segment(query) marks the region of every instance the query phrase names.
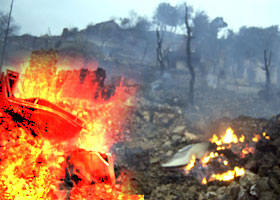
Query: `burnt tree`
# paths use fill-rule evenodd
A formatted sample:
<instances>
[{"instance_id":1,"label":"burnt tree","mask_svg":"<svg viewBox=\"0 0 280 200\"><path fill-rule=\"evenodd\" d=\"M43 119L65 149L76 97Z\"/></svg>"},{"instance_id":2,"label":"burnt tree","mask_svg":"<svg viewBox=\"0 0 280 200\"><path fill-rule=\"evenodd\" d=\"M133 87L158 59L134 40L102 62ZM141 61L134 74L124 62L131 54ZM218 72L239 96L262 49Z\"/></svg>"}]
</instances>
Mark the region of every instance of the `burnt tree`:
<instances>
[{"instance_id":1,"label":"burnt tree","mask_svg":"<svg viewBox=\"0 0 280 200\"><path fill-rule=\"evenodd\" d=\"M271 82L270 72L270 68L271 60L272 53L270 50L269 57L268 59L267 56L267 52L268 51L264 50L264 68L262 68L265 72L266 78L266 82L265 86L267 90L270 90Z\"/></svg>"},{"instance_id":2,"label":"burnt tree","mask_svg":"<svg viewBox=\"0 0 280 200\"><path fill-rule=\"evenodd\" d=\"M10 25L12 11L13 5L14 0L12 0L10 8L9 16L8 19L7 26L5 34L4 42L2 52L2 56L0 62L0 74L1 74L4 61L5 54L7 42L9 33Z\"/></svg>"},{"instance_id":3,"label":"burnt tree","mask_svg":"<svg viewBox=\"0 0 280 200\"><path fill-rule=\"evenodd\" d=\"M164 32L162 31L161 35L158 29L156 29L157 43L157 47L156 51L157 55L157 62L159 63L161 74L163 74L166 68L166 62L168 62L168 51L169 53L168 49L163 49L162 44L163 42Z\"/></svg>"},{"instance_id":4,"label":"burnt tree","mask_svg":"<svg viewBox=\"0 0 280 200\"><path fill-rule=\"evenodd\" d=\"M189 96L191 105L195 104L194 103L194 91L195 77L195 73L194 68L192 64L191 46L191 40L193 39L192 35L192 31L190 26L189 23L188 9L186 4L185 7L185 22L187 34L186 52L187 56L187 65L190 72L191 78L190 77L189 92Z\"/></svg>"}]
</instances>

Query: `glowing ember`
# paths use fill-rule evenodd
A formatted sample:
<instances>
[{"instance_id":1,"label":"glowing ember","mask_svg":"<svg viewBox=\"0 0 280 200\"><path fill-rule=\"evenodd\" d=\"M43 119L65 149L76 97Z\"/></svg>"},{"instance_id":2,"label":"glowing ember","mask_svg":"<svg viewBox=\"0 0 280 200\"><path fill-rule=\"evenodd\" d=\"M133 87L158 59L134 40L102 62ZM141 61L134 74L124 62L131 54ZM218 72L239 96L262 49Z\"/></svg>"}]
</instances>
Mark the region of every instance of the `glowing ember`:
<instances>
[{"instance_id":1,"label":"glowing ember","mask_svg":"<svg viewBox=\"0 0 280 200\"><path fill-rule=\"evenodd\" d=\"M95 168L91 167L93 159L104 159L104 167L107 166L102 153L90 156L93 151L108 152L111 146L122 138L122 127L131 109L131 104L135 89L126 88L121 84L110 93L109 88L99 85L97 74L93 71L86 75L85 79L81 81L79 70L71 70L61 69L56 66L58 59L58 53L40 51L31 55L29 64L25 69L18 84L18 88L15 96L19 99L18 102L25 102L24 105L32 105L32 107L22 106L11 107L10 102L17 102L13 96L9 102L1 96L0 103L0 199L84 199L95 199L95 197L103 197L107 199L144 199L143 196L124 195L125 187L118 191L114 184L103 183L98 185L98 180L89 182ZM59 126L63 121L76 123L80 118L84 123L82 130L74 134L66 133L69 127ZM55 113L51 110L56 110L55 114L49 116L40 115L44 119L33 117L39 113L41 107L46 109L43 113ZM75 153L79 148L81 152L89 152L82 156ZM42 122L39 125L33 122ZM59 121L57 116L61 117ZM57 127L52 124L57 124Z\"/></svg>"}]
</instances>

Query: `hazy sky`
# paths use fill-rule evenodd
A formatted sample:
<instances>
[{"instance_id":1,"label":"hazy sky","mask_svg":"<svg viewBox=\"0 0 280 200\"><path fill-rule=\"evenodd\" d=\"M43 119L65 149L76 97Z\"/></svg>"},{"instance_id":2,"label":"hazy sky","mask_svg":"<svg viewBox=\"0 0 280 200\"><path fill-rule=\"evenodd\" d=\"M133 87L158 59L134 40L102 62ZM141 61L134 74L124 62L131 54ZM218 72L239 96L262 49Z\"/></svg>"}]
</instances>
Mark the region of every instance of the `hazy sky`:
<instances>
[{"instance_id":1,"label":"hazy sky","mask_svg":"<svg viewBox=\"0 0 280 200\"><path fill-rule=\"evenodd\" d=\"M104 21L109 20L113 17L123 17L128 16L129 11L134 10L140 15L150 17L152 16L157 5L162 2L169 2L172 6L185 1L179 0L122 0L14 0L14 6L12 15L14 19L21 27L20 34L28 33L30 34L39 36L47 33L49 28L53 36L61 33L64 27L78 27L79 29L83 29L90 23L94 24ZM224 17L224 21L228 23L229 27L237 31L242 26L254 26L265 27L280 24L280 14L279 10L280 6L280 0L187 0L187 3L193 6L195 10L203 10L209 15L210 19L220 16ZM11 0L0 0L0 10L9 12Z\"/></svg>"}]
</instances>

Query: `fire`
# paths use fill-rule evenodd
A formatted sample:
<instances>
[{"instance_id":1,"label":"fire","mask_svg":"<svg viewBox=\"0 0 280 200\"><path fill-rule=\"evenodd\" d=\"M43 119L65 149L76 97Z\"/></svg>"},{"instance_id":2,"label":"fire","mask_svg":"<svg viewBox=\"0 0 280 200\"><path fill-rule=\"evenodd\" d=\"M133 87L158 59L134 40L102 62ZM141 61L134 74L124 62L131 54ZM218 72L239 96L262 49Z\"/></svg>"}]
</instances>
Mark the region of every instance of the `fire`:
<instances>
[{"instance_id":1,"label":"fire","mask_svg":"<svg viewBox=\"0 0 280 200\"><path fill-rule=\"evenodd\" d=\"M245 169L243 168L235 167L234 170L230 170L221 174L212 174L211 178L210 179L210 180L227 181L233 180L233 179L237 177L242 176L245 174Z\"/></svg>"},{"instance_id":2,"label":"fire","mask_svg":"<svg viewBox=\"0 0 280 200\"><path fill-rule=\"evenodd\" d=\"M189 163L185 168L187 172L191 170L195 165L196 159L197 158L193 155Z\"/></svg>"},{"instance_id":3,"label":"fire","mask_svg":"<svg viewBox=\"0 0 280 200\"><path fill-rule=\"evenodd\" d=\"M219 146L223 144L238 143L240 140L240 142L244 142L245 138L245 136L243 135L239 138L235 135L232 128L230 127L226 130L226 134L223 137L219 139L215 133L209 141L212 143L214 143Z\"/></svg>"},{"instance_id":4,"label":"fire","mask_svg":"<svg viewBox=\"0 0 280 200\"><path fill-rule=\"evenodd\" d=\"M263 137L267 140L270 140L270 138L267 134L266 136L266 132L264 132L262 133Z\"/></svg>"},{"instance_id":5,"label":"fire","mask_svg":"<svg viewBox=\"0 0 280 200\"><path fill-rule=\"evenodd\" d=\"M201 160L203 164L207 164L210 160L211 159L217 157L218 157L219 154L217 152L213 153L215 152L211 152L209 155L205 155Z\"/></svg>"},{"instance_id":6,"label":"fire","mask_svg":"<svg viewBox=\"0 0 280 200\"><path fill-rule=\"evenodd\" d=\"M206 177L204 177L201 182L202 185L208 184L207 183Z\"/></svg>"},{"instance_id":7,"label":"fire","mask_svg":"<svg viewBox=\"0 0 280 200\"><path fill-rule=\"evenodd\" d=\"M228 165L228 161L226 160L224 160L223 163L226 167Z\"/></svg>"},{"instance_id":8,"label":"fire","mask_svg":"<svg viewBox=\"0 0 280 200\"><path fill-rule=\"evenodd\" d=\"M260 135L255 134L255 135L252 139L253 142L258 142L260 139L261 138Z\"/></svg>"},{"instance_id":9,"label":"fire","mask_svg":"<svg viewBox=\"0 0 280 200\"><path fill-rule=\"evenodd\" d=\"M80 171L75 172L71 162L74 158L72 152L76 149L87 151L109 152L111 146L118 141L122 139L122 128L131 110L135 88L128 88L121 84L113 89L110 94L109 88L102 89L97 83L97 78L93 72L89 72L82 82L79 70L70 70L60 68L57 64L59 58L57 53L43 51L36 54L32 54L30 61L21 74L15 97L21 99L28 99L36 106L39 101L45 104L49 102L63 109L61 112L65 112L71 113L75 117L74 121L78 119L82 120L83 124L81 131L74 134L67 133L67 128L58 130L53 127L53 133L47 128L51 125L46 123L46 128L42 129L37 128L36 124L31 124L27 127L19 121L14 120L12 113L7 113L5 102L0 99L0 146L1 150L0 157L0 199L85 199L99 197L107 197L110 199L116 199L129 196L123 194L122 191L117 191L114 185L108 184L96 184L91 185L85 181L89 174L84 173L85 178L81 181L78 176L72 177L75 174L81 174L85 171L88 171L86 167L90 167L90 157L84 160L79 169ZM66 183L66 167L71 175L68 185ZM27 110L17 106L25 116L28 120ZM143 196L132 196L128 199L144 199ZM81 157L77 156L76 161L82 162ZM47 120L57 123L56 118ZM69 160L69 155L73 156Z\"/></svg>"},{"instance_id":10,"label":"fire","mask_svg":"<svg viewBox=\"0 0 280 200\"><path fill-rule=\"evenodd\" d=\"M185 168L188 174L191 170L196 170L195 166L197 165L200 166L196 169L201 169L196 173L200 174L201 179L201 184L207 184L208 182L216 180L221 181L230 181L245 174L245 168L238 166L234 166L231 162L231 158L228 153L230 152L231 155L239 156L240 159L243 159L249 156L255 152L255 142L257 142L261 139L271 139L264 131L262 134L256 134L251 138L246 138L244 134L235 134L232 128L230 127L226 129L225 134L219 137L215 134L208 140L214 145L216 145L216 149L213 151L207 153L198 160L193 156L191 160ZM213 166L217 167L217 163L221 163L219 171L224 171L221 173L215 173L215 169L212 169ZM211 174L211 169L214 172ZM226 157L225 154L228 154Z\"/></svg>"}]
</instances>

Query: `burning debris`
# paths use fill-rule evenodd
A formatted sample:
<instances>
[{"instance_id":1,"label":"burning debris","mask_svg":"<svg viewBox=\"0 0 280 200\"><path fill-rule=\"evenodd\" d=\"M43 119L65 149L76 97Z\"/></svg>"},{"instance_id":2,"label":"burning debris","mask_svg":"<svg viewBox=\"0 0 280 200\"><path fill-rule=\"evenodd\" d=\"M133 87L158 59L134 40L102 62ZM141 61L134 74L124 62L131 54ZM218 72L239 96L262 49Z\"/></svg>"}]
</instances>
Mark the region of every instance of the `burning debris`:
<instances>
[{"instance_id":1,"label":"burning debris","mask_svg":"<svg viewBox=\"0 0 280 200\"><path fill-rule=\"evenodd\" d=\"M123 197L127 199L143 199L143 196L125 194L130 183L128 181L120 183L119 178L115 178L113 161L115 156L108 153L112 144L122 139L122 127L131 109L129 103L135 91L121 85L115 88L114 93L106 98L99 94L101 86L100 81L105 81L95 77L96 82L87 74L81 83L79 71L60 69L56 66L58 59L57 51L39 51L32 54L29 64L19 78L19 74L8 70L6 74L1 73L0 96L0 146L1 150L0 159L0 199L94 199L98 198L117 199Z\"/></svg>"},{"instance_id":2,"label":"burning debris","mask_svg":"<svg viewBox=\"0 0 280 200\"><path fill-rule=\"evenodd\" d=\"M242 134L239 136L234 133L233 129L229 127L225 132L223 136L219 137L215 134L208 140L211 142L198 143L189 145L179 150L170 160L160 166L165 167L176 167L180 166L185 165L185 174L192 174L198 178L202 184L206 184L209 182L217 180L218 181L230 181L245 174L245 168L241 166L244 160L248 159L248 157L254 153L256 143L261 139L270 139L264 131L262 135L256 134L251 138Z\"/></svg>"}]
</instances>

